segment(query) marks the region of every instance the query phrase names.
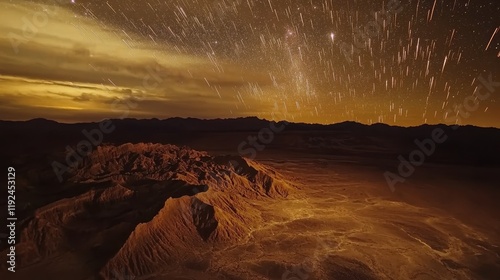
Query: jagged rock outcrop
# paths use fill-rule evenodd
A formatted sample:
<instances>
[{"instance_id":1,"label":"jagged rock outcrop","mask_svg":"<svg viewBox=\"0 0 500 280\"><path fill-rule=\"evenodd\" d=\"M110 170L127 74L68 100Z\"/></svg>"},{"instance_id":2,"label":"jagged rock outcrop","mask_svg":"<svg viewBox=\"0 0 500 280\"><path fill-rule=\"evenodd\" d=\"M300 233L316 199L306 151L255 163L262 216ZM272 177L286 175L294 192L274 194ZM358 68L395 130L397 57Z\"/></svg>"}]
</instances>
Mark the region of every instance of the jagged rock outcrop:
<instances>
[{"instance_id":1,"label":"jagged rock outcrop","mask_svg":"<svg viewBox=\"0 0 500 280\"><path fill-rule=\"evenodd\" d=\"M24 265L69 251L82 251L95 258L100 277L112 280L116 271L136 276L145 275L167 270L171 266L202 255L215 245L236 242L249 234L253 227L261 222L260 212L251 205L252 201L285 198L293 191L293 187L274 170L250 160L232 156L214 156L184 147L155 144L126 144L119 146L101 146L85 159L84 163L70 175L70 184L85 185L89 190L74 197L64 198L36 210L29 224L24 228L18 248Z\"/></svg>"}]
</instances>

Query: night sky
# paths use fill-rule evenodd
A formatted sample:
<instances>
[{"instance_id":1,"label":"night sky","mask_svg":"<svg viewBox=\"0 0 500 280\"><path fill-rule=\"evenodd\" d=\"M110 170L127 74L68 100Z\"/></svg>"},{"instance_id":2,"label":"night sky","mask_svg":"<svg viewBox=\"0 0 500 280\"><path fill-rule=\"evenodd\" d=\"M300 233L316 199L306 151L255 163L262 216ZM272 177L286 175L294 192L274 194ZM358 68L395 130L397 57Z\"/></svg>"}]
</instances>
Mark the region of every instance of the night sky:
<instances>
[{"instance_id":1,"label":"night sky","mask_svg":"<svg viewBox=\"0 0 500 280\"><path fill-rule=\"evenodd\" d=\"M337 1L333 0L178 0L68 0L12 1L0 0L0 119L21 120L41 117L66 122L89 121L120 117L153 118L183 117L216 118L255 116L268 119L322 123L356 121L369 124L378 122L404 126L441 123L500 127L500 86L490 93L478 80L479 75L500 82L500 3L496 0Z\"/></svg>"}]
</instances>

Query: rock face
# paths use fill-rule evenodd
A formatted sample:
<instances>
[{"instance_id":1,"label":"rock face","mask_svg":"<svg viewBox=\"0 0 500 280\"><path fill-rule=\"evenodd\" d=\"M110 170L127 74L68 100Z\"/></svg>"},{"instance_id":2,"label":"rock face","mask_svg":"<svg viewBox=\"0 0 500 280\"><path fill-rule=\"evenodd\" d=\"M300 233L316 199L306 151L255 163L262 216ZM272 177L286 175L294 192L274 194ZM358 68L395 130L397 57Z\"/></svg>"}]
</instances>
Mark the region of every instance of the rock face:
<instances>
[{"instance_id":1,"label":"rock face","mask_svg":"<svg viewBox=\"0 0 500 280\"><path fill-rule=\"evenodd\" d=\"M148 275L167 270L180 263L200 259L212 246L229 244L247 236L253 226L261 222L260 212L252 205L252 201L284 198L293 192L293 187L272 169L247 159L229 156L213 157L206 153L171 145L147 144L126 144L119 146L101 146L85 159L84 163L71 174L71 184L86 186L89 190L74 197L67 197L36 210L31 220L22 232L19 248L20 260L26 265L70 251L79 252L88 258L101 278L114 279L116 271L135 276Z\"/></svg>"}]
</instances>

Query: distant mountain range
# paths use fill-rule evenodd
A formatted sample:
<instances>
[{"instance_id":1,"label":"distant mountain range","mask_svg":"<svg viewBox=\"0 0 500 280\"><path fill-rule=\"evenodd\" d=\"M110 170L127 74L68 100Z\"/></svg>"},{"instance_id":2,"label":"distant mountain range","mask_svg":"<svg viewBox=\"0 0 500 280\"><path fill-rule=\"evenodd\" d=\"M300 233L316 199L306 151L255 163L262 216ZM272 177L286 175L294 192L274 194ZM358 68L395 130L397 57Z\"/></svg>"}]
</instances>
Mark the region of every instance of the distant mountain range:
<instances>
[{"instance_id":1,"label":"distant mountain range","mask_svg":"<svg viewBox=\"0 0 500 280\"><path fill-rule=\"evenodd\" d=\"M206 120L193 118L145 119L118 119L106 120L107 128L112 128L112 132L103 132L102 143L107 144L141 143L145 142L166 144L183 145L200 150L238 154L238 146L252 136L258 137L259 132L267 133L274 128L281 128L268 136L272 138L266 146L266 151L277 150L288 152L298 152L302 151L340 155L356 155L362 157L372 157L394 159L400 154L408 154L417 148L414 141L430 139L436 129L441 130L447 141L437 144L436 153L429 157L430 161L453 163L460 163L484 165L500 164L500 129L470 126L424 125L413 127L402 127L379 124L367 125L354 122L345 122L327 125L302 123L274 122L254 117ZM62 153L68 145L73 146L87 138L84 133L90 134L101 127L98 122L67 124L39 118L27 121L0 121L0 129L5 136L0 139L0 154L7 157L25 154L39 154L57 152Z\"/></svg>"},{"instance_id":2,"label":"distant mountain range","mask_svg":"<svg viewBox=\"0 0 500 280\"><path fill-rule=\"evenodd\" d=\"M331 124L322 124L300 123L281 121L276 122L254 117L247 117L220 119L209 119L187 118L175 117L161 120L156 118L150 119L135 119L131 118L121 119L108 119L114 124L121 127L130 127L146 129L151 128L159 128L170 131L197 131L195 132L210 131L230 132L239 131L254 131L266 126L271 122L278 123L286 123L289 130L297 130L301 131L316 130L356 130L365 129L373 131L382 130L394 131L398 130L419 131L423 131L437 127L451 127L451 125L439 124L431 125L427 124L423 124L419 126L407 127L395 126L379 123L368 125L352 121L348 121ZM58 128L65 129L91 126L99 122L65 123L60 123L56 121L40 118L23 121L10 121L0 120L0 127L3 128L26 129L25 128L38 130ZM500 129L491 127L487 128L468 125L463 125L460 129L488 130L489 131L500 130Z\"/></svg>"}]
</instances>

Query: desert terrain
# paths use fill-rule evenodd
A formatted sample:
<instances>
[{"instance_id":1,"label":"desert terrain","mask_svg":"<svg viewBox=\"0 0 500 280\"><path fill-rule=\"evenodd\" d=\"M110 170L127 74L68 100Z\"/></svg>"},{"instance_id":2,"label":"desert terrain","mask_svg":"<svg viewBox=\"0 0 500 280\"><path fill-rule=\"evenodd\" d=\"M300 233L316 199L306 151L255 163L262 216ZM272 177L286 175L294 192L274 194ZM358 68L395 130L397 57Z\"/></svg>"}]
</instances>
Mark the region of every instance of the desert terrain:
<instances>
[{"instance_id":1,"label":"desert terrain","mask_svg":"<svg viewBox=\"0 0 500 280\"><path fill-rule=\"evenodd\" d=\"M95 124L65 125L37 120L33 127L24 122L2 122L0 126L11 131L17 140L3 140L2 163L16 167L19 228L16 248L18 263L15 275L5 272L6 247L2 242L2 279L301 279L500 279L500 205L498 130L468 127L453 130L443 127L451 137L408 178L391 189L384 176L386 171L397 172L399 154L406 155L415 149L412 140L426 138L433 127L406 128L367 126L348 124L326 127L290 124L252 158L239 154L238 145L270 124L265 121L244 119L222 124L229 131L223 131L213 122L187 132L183 125L168 129L153 121L144 131L132 133L134 124L115 120L117 129L75 167L64 174L62 182L57 180L50 164L55 160L63 162L65 145L75 145L82 138L80 131L84 128L91 129ZM230 128L233 124L244 129Z\"/></svg>"}]
</instances>

